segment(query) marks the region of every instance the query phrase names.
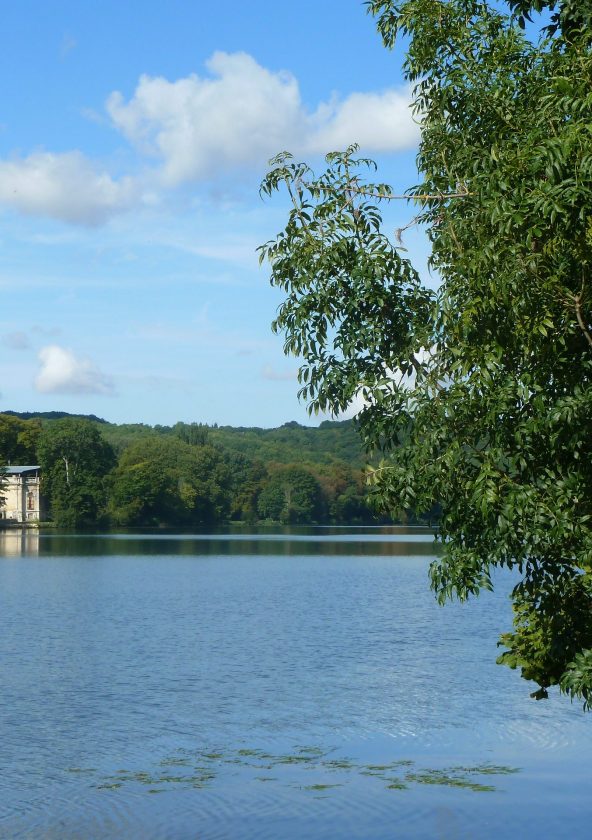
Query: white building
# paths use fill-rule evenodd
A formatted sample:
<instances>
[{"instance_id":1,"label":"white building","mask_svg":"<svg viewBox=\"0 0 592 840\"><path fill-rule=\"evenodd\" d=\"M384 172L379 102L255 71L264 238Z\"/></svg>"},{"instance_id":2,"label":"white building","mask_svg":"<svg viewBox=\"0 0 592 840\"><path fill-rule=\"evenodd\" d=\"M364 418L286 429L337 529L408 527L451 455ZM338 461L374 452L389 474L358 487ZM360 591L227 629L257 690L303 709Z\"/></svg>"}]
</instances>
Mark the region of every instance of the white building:
<instances>
[{"instance_id":1,"label":"white building","mask_svg":"<svg viewBox=\"0 0 592 840\"><path fill-rule=\"evenodd\" d=\"M24 466L9 466L5 468L4 473L5 482L0 491L2 497L0 501L0 520L7 520L20 523L39 521L41 517L40 494L40 465L26 465Z\"/></svg>"}]
</instances>

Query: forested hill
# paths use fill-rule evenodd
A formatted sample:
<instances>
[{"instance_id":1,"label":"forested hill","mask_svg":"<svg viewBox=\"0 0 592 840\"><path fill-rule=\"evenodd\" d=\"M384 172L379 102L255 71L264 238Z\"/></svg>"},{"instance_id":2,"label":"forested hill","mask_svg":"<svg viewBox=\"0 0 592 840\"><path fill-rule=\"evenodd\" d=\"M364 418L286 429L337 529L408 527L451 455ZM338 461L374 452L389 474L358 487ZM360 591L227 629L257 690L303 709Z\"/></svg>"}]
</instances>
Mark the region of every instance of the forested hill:
<instances>
[{"instance_id":1,"label":"forested hill","mask_svg":"<svg viewBox=\"0 0 592 840\"><path fill-rule=\"evenodd\" d=\"M150 426L143 424L112 424L94 416L83 417L54 412L36 415L5 411L0 417L0 463L40 463L43 471L43 489L49 501L51 520L64 526L95 525L210 525L227 521L299 523L330 523L353 524L377 521L369 504L364 472L365 457L353 421L324 422L318 427L305 427L293 421L275 429L233 427L180 422L172 426Z\"/></svg>"},{"instance_id":2,"label":"forested hill","mask_svg":"<svg viewBox=\"0 0 592 840\"><path fill-rule=\"evenodd\" d=\"M359 435L352 421L335 422L325 421L318 427L306 427L294 422L288 423L274 429L221 427L210 430L211 439L230 449L240 452L250 457L259 457L265 460L274 460L285 463L301 458L314 462L327 463L337 460L342 460L353 466L361 467L365 462Z\"/></svg>"},{"instance_id":3,"label":"forested hill","mask_svg":"<svg viewBox=\"0 0 592 840\"><path fill-rule=\"evenodd\" d=\"M29 420L33 419L46 420L55 420L67 418L91 420L100 423L107 423L107 421L92 414L73 414L61 411L37 412L19 412L8 410L1 412L6 415L15 417L22 420Z\"/></svg>"},{"instance_id":4,"label":"forested hill","mask_svg":"<svg viewBox=\"0 0 592 840\"><path fill-rule=\"evenodd\" d=\"M211 443L243 454L248 457L287 463L303 459L315 463L329 463L336 460L344 461L353 466L362 467L366 461L359 437L352 420L340 421L324 421L317 427L304 426L292 420L277 428L219 426L196 423L189 424L180 422L172 426L137 424L113 424L95 415L72 414L58 411L42 412L20 412L5 410L2 414L24 420L38 420L44 422L67 418L85 420L100 424L102 436L119 452L138 440L154 434L175 435L191 443Z\"/></svg>"},{"instance_id":5,"label":"forested hill","mask_svg":"<svg viewBox=\"0 0 592 840\"><path fill-rule=\"evenodd\" d=\"M173 426L157 426L153 427L137 424L115 425L109 424L100 428L103 435L118 452L138 440L154 434L177 437L191 444L209 444L241 454L249 458L267 462L272 461L285 464L305 462L323 464L342 461L353 467L361 468L366 463L359 436L352 421L335 422L325 421L318 427L306 427L294 422L289 422L278 428L267 429L255 427L240 427L178 423Z\"/></svg>"}]
</instances>

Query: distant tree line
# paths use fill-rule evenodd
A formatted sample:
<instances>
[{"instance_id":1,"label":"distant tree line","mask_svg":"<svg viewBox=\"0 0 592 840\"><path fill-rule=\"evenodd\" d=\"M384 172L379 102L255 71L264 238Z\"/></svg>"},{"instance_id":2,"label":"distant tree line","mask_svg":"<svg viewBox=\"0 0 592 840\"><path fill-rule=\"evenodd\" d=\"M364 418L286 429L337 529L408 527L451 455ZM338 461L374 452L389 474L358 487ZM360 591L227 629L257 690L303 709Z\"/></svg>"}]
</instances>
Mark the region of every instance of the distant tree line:
<instances>
[{"instance_id":1,"label":"distant tree line","mask_svg":"<svg viewBox=\"0 0 592 840\"><path fill-rule=\"evenodd\" d=\"M364 461L357 435L351 423L328 422L314 429L291 422L278 429L263 429L208 426L198 423L151 427L143 424L114 425L96 418L47 415L24 417L12 412L0 414L0 464L40 464L42 471L42 491L48 503L50 520L58 526L70 528L95 526L152 527L212 526L231 521L248 523L267 522L286 524L360 524L380 521L370 506L364 474Z\"/></svg>"}]
</instances>

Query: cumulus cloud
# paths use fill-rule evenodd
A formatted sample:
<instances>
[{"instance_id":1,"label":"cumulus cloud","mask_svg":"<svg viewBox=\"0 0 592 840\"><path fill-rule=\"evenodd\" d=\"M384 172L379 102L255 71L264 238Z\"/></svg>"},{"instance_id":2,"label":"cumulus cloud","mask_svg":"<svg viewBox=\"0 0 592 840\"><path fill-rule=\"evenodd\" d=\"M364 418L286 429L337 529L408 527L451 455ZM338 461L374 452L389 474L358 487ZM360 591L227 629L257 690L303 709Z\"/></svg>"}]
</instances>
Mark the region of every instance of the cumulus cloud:
<instances>
[{"instance_id":1,"label":"cumulus cloud","mask_svg":"<svg viewBox=\"0 0 592 840\"><path fill-rule=\"evenodd\" d=\"M287 71L270 71L246 53L215 52L206 63L206 75L193 74L173 81L161 77L141 76L132 97L127 101L120 92L113 92L106 101L106 113L113 127L131 144L140 157L140 175L116 177L78 150L61 153L43 151L0 161L0 203L25 214L48 217L71 223L92 226L102 224L114 215L142 205L157 203L162 191L193 182L215 180L221 173L254 166L262 169L271 156L284 149L305 155L343 149L356 141L367 153L397 151L415 146L420 132L410 113L411 94L409 87L367 93L357 92L342 98L335 96L311 110L304 106L296 78Z\"/></svg>"},{"instance_id":2,"label":"cumulus cloud","mask_svg":"<svg viewBox=\"0 0 592 840\"><path fill-rule=\"evenodd\" d=\"M411 92L408 86L398 89L393 89L380 93L354 93L343 100L335 99L328 104L321 105L310 121L312 128L304 149L324 153L328 151L343 149L353 142L358 143L365 151L376 152L389 152L412 148L417 144L419 137L419 126L412 118L410 107L411 99Z\"/></svg>"},{"instance_id":3,"label":"cumulus cloud","mask_svg":"<svg viewBox=\"0 0 592 840\"><path fill-rule=\"evenodd\" d=\"M262 67L250 56L244 53L228 54L217 51L205 65L214 78L201 78L194 74L172 82L163 78L142 76L132 99L126 103L120 93L113 93L107 103L107 109L115 125L141 152L163 159L163 179L171 185L208 176L215 169L251 163L260 156L282 148L287 137L294 137L300 130L300 96L296 79L287 73L273 73Z\"/></svg>"},{"instance_id":4,"label":"cumulus cloud","mask_svg":"<svg viewBox=\"0 0 592 840\"><path fill-rule=\"evenodd\" d=\"M413 147L418 140L418 127L413 121L409 107L411 99L409 87L377 93L355 93L342 100L335 97L312 112L307 111L302 102L297 80L288 72L273 72L261 66L249 54L216 52L205 65L211 76L205 79L194 74L172 82L160 77L142 76L132 97L127 103L119 92L113 92L107 102L107 110L114 124L141 153L162 160L162 180L171 187L186 181L206 179L226 168L263 163L272 155L285 148L298 152L326 152L358 142L368 151L392 151Z\"/></svg>"},{"instance_id":5,"label":"cumulus cloud","mask_svg":"<svg viewBox=\"0 0 592 840\"><path fill-rule=\"evenodd\" d=\"M114 213L124 211L133 205L138 199L138 186L132 178L125 177L118 181L105 172L100 171L79 151L64 153L37 152L25 157L0 162L0 202L28 215L44 215L64 221L93 226L102 223Z\"/></svg>"},{"instance_id":6,"label":"cumulus cloud","mask_svg":"<svg viewBox=\"0 0 592 840\"><path fill-rule=\"evenodd\" d=\"M111 378L101 372L89 359L76 357L72 351L56 345L50 345L40 349L39 356L41 366L35 381L35 389L42 393L71 394L99 394L108 395L113 393L113 384Z\"/></svg>"}]
</instances>

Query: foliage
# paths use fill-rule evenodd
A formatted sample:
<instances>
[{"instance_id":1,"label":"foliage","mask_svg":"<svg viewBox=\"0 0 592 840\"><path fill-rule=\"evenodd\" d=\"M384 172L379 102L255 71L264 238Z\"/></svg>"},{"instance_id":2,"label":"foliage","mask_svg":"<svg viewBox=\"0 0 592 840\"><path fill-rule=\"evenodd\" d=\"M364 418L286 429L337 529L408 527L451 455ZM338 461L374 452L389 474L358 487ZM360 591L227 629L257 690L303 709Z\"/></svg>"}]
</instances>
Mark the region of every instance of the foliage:
<instances>
[{"instance_id":1,"label":"foliage","mask_svg":"<svg viewBox=\"0 0 592 840\"><path fill-rule=\"evenodd\" d=\"M463 599L491 586L492 567L510 566L521 576L513 594L516 616L514 631L501 637L508 650L500 659L539 683L538 698L553 684L588 704L591 692L592 558L592 298L589 275L592 258L592 56L590 50L589 3L514 0L505 7L481 0L373 0L368 4L387 47L402 35L408 44L404 73L414 86L415 109L423 131L417 160L421 182L406 193L432 244L431 265L443 281L436 294L423 285L401 248L400 231L391 238L382 231L381 203L394 199L389 185L364 180L373 162L355 158L356 147L327 156L328 169L319 175L284 152L277 157L261 188L265 195L286 187L293 203L285 230L261 248L261 258L271 262L271 282L286 293L273 328L286 333L285 351L303 357L300 392L314 411L343 411L356 396L365 402L358 420L366 446L385 457L372 476L377 499L386 510L411 508L421 513L440 503L443 554L431 567L431 580L440 600L456 596ZM547 8L555 13L535 40L523 33L524 17Z\"/></svg>"},{"instance_id":2,"label":"foliage","mask_svg":"<svg viewBox=\"0 0 592 840\"><path fill-rule=\"evenodd\" d=\"M40 436L38 446L38 457L42 472L42 490L49 499L52 518L58 526L72 528L94 524L104 516L106 500L105 477L115 464L115 455L109 444L104 441L95 425L86 420L61 419L45 427Z\"/></svg>"},{"instance_id":3,"label":"foliage","mask_svg":"<svg viewBox=\"0 0 592 840\"><path fill-rule=\"evenodd\" d=\"M52 421L60 419L75 419L88 420L105 425L106 421L93 414L74 414L63 411L35 412L20 412L8 410L4 414L24 420L38 419L43 421L47 420Z\"/></svg>"},{"instance_id":4,"label":"foliage","mask_svg":"<svg viewBox=\"0 0 592 840\"><path fill-rule=\"evenodd\" d=\"M0 505L4 499L3 491L6 484L4 468L6 464L36 464L36 449L42 426L38 420L22 420L9 413L0 413Z\"/></svg>"},{"instance_id":5,"label":"foliage","mask_svg":"<svg viewBox=\"0 0 592 840\"><path fill-rule=\"evenodd\" d=\"M227 518L230 510L230 471L221 453L211 446L193 446L176 437L164 437L155 435L131 446L123 454L110 480L110 511L112 519L120 525L161 525L210 524Z\"/></svg>"},{"instance_id":6,"label":"foliage","mask_svg":"<svg viewBox=\"0 0 592 840\"><path fill-rule=\"evenodd\" d=\"M252 524L258 520L257 502L262 488L267 477L267 469L261 461L252 461L244 455L231 451L225 451L225 458L231 473L231 502L230 519Z\"/></svg>"},{"instance_id":7,"label":"foliage","mask_svg":"<svg viewBox=\"0 0 592 840\"><path fill-rule=\"evenodd\" d=\"M41 423L38 419L22 420L8 413L1 413L0 418L0 459L8 463L25 465L26 464L35 464L37 446L41 430Z\"/></svg>"},{"instance_id":8,"label":"foliage","mask_svg":"<svg viewBox=\"0 0 592 840\"><path fill-rule=\"evenodd\" d=\"M154 430L150 425L137 423L138 424L109 424L101 428L102 434L112 447L119 457L131 445L154 435Z\"/></svg>"},{"instance_id":9,"label":"foliage","mask_svg":"<svg viewBox=\"0 0 592 840\"><path fill-rule=\"evenodd\" d=\"M315 523L323 520L324 516L322 491L319 483L310 472L296 465L290 465L276 470L259 496L258 509L262 518L288 524Z\"/></svg>"},{"instance_id":10,"label":"foliage","mask_svg":"<svg viewBox=\"0 0 592 840\"><path fill-rule=\"evenodd\" d=\"M322 521L349 524L377 521L376 515L367 504L367 490L363 478L364 456L359 437L351 421L324 421L317 427L305 427L293 421L275 429L207 426L199 423L178 423L171 427L163 426L152 427L140 424L108 425L100 429L119 455L120 463L126 463L126 450L143 442L148 446L159 445L147 443L158 438L179 439L193 446L210 445L222 452L230 471L230 520L254 523L259 519L258 499L279 466L298 463L312 474L320 484L322 497ZM150 524L156 520L147 506L130 518L117 508L124 499L117 495L112 497L110 507L113 520L118 523ZM161 507L158 519L161 524L170 520L161 518L166 508ZM150 483L150 471L147 467L146 483ZM141 494L138 487L138 505ZM140 471L137 467L136 478Z\"/></svg>"},{"instance_id":11,"label":"foliage","mask_svg":"<svg viewBox=\"0 0 592 840\"><path fill-rule=\"evenodd\" d=\"M317 427L307 427L292 421L274 429L252 428L210 427L208 432L210 441L227 449L237 451L249 458L267 462L280 462L286 464L298 462L303 452L308 463L313 464L348 463L362 468L365 462L363 449L352 421L334 422L325 420Z\"/></svg>"},{"instance_id":12,"label":"foliage","mask_svg":"<svg viewBox=\"0 0 592 840\"><path fill-rule=\"evenodd\" d=\"M274 518L269 510L261 514L258 505L260 494L278 492L276 474L282 467L297 462L320 488L321 502L293 510L288 518L302 523L316 521L352 524L376 521L376 516L367 503L367 490L363 478L363 452L359 438L351 422L324 421L319 427L305 427L293 421L277 429L220 427L196 423L177 423L173 426L151 426L144 424L111 424L90 415L87 419L98 435L86 442L90 448L108 446L117 457L117 467L107 475L102 471L97 478L96 497L100 502L93 514L91 508L81 517L66 512L69 502L58 490L52 509L61 524L89 524L99 520L125 526L209 526L228 521L255 523L262 516L278 521L284 517L281 504ZM23 420L13 411L0 416L0 461L3 455L14 463L38 463L37 444L43 427L48 434L56 424L56 418L67 424L81 418L61 412L53 412ZM46 493L55 493L50 478L43 483ZM268 489L275 481L275 491Z\"/></svg>"}]
</instances>

